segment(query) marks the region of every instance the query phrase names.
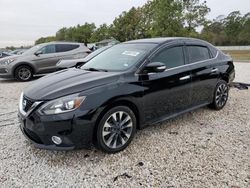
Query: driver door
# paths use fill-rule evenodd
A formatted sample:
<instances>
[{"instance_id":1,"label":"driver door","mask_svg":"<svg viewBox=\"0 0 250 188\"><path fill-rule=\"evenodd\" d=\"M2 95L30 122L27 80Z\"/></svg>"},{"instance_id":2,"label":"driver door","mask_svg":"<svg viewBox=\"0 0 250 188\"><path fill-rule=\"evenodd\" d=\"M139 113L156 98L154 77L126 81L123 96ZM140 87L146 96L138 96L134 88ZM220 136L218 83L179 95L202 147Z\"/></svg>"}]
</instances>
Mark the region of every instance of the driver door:
<instances>
[{"instance_id":1,"label":"driver door","mask_svg":"<svg viewBox=\"0 0 250 188\"><path fill-rule=\"evenodd\" d=\"M143 79L143 85L145 89L143 98L144 116L146 122L152 122L159 121L173 115L177 114L186 110L190 107L191 103L191 83L190 70L189 66L185 64L185 59L184 48L182 44L177 45L169 46L158 51L150 60L150 62L160 62L165 64L167 68L164 72L156 73L148 73Z\"/></svg>"},{"instance_id":2,"label":"driver door","mask_svg":"<svg viewBox=\"0 0 250 188\"><path fill-rule=\"evenodd\" d=\"M49 44L51 45L48 45L39 50L40 54L36 55L35 59L33 61L35 64L38 70L38 73L48 73L52 71L54 66L58 61L56 50L56 48L54 44Z\"/></svg>"}]
</instances>

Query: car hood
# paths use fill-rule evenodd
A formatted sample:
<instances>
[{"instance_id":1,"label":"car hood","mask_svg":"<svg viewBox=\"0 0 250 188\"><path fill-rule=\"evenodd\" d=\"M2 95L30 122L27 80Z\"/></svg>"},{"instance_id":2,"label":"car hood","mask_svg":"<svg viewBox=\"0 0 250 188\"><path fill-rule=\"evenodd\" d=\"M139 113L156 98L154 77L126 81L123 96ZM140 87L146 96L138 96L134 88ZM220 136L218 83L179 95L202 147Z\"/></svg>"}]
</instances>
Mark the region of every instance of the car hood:
<instances>
[{"instance_id":1,"label":"car hood","mask_svg":"<svg viewBox=\"0 0 250 188\"><path fill-rule=\"evenodd\" d=\"M57 67L62 68L68 68L75 67L77 63L81 62L84 63L85 62L84 58L80 58L82 59L78 59L66 60L61 60L57 63Z\"/></svg>"},{"instance_id":2,"label":"car hood","mask_svg":"<svg viewBox=\"0 0 250 188\"><path fill-rule=\"evenodd\" d=\"M21 56L19 55L8 55L10 56L2 57L0 61L3 62L7 61L11 59L17 59Z\"/></svg>"},{"instance_id":3,"label":"car hood","mask_svg":"<svg viewBox=\"0 0 250 188\"><path fill-rule=\"evenodd\" d=\"M38 101L41 100L50 100L54 99L79 92L80 92L100 86L105 85L111 83L115 83L119 78L120 72L93 72L87 71L80 69L73 68L71 69L63 70L46 76L36 81L29 86L24 90L24 95L32 100Z\"/></svg>"}]
</instances>

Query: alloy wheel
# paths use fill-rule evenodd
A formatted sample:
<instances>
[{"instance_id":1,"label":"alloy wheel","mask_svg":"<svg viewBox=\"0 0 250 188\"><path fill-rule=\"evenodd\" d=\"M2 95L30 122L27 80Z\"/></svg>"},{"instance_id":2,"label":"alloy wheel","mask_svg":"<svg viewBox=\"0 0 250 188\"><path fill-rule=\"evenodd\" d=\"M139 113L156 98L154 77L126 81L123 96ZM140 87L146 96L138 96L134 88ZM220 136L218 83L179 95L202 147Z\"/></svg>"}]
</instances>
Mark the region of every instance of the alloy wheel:
<instances>
[{"instance_id":1,"label":"alloy wheel","mask_svg":"<svg viewBox=\"0 0 250 188\"><path fill-rule=\"evenodd\" d=\"M20 70L19 68L18 75L20 79L25 81L28 80L29 80L32 75L31 71L27 68L26 67L22 67Z\"/></svg>"},{"instance_id":2,"label":"alloy wheel","mask_svg":"<svg viewBox=\"0 0 250 188\"><path fill-rule=\"evenodd\" d=\"M123 111L119 111L110 115L107 119L103 127L102 132L102 137L104 142L107 147L114 149L120 148L125 145L128 141L132 134L134 124L133 126L133 124L132 119L129 114Z\"/></svg>"},{"instance_id":3,"label":"alloy wheel","mask_svg":"<svg viewBox=\"0 0 250 188\"><path fill-rule=\"evenodd\" d=\"M216 96L215 101L217 106L220 107L224 106L227 101L228 95L228 87L227 85L223 83L224 84L220 84L217 89L216 92Z\"/></svg>"}]
</instances>

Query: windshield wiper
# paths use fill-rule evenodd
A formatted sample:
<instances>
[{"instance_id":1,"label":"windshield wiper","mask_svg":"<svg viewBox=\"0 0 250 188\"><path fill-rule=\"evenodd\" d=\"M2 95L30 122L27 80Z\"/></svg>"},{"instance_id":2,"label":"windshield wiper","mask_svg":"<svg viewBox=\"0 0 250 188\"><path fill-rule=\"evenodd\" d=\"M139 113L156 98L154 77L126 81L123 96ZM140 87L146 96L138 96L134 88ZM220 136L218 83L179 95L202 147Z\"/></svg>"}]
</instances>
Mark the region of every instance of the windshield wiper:
<instances>
[{"instance_id":1,"label":"windshield wiper","mask_svg":"<svg viewBox=\"0 0 250 188\"><path fill-rule=\"evenodd\" d=\"M104 72L108 72L109 71L105 69L101 69L91 68L87 68L83 70L92 71Z\"/></svg>"}]
</instances>

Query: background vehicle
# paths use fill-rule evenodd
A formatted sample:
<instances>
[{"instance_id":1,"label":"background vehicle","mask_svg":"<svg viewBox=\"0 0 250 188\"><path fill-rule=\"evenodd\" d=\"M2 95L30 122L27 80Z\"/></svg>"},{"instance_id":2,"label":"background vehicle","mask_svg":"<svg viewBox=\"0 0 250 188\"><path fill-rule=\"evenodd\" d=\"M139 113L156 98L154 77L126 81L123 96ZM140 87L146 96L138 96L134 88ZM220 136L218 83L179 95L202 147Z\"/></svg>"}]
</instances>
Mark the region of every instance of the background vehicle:
<instances>
[{"instance_id":1,"label":"background vehicle","mask_svg":"<svg viewBox=\"0 0 250 188\"><path fill-rule=\"evenodd\" d=\"M17 49L15 50L10 52L11 55L20 55L24 53L24 52L28 50L29 49Z\"/></svg>"},{"instance_id":2,"label":"background vehicle","mask_svg":"<svg viewBox=\"0 0 250 188\"><path fill-rule=\"evenodd\" d=\"M0 77L5 78L15 78L21 81L27 81L31 79L35 74L44 74L53 72L57 70L57 66L56 65L59 60L64 59L84 58L86 56L91 52L85 45L80 43L58 42L49 42L51 43L46 43L35 46L25 52L21 55L17 55L4 58L0 60L0 67L1 71L0 73Z\"/></svg>"},{"instance_id":3,"label":"background vehicle","mask_svg":"<svg viewBox=\"0 0 250 188\"><path fill-rule=\"evenodd\" d=\"M158 38L154 39L146 39L126 42L112 47L90 60L80 68L63 70L40 79L24 90L20 98L19 116L22 123L21 128L24 134L37 146L48 149L72 149L90 146L92 143L105 152L112 153L118 152L126 148L133 138L136 129L140 129L150 124L157 123L207 105L213 109L220 110L227 104L229 89L228 85L233 81L235 73L232 59L207 42L196 39L182 38Z\"/></svg>"},{"instance_id":4,"label":"background vehicle","mask_svg":"<svg viewBox=\"0 0 250 188\"><path fill-rule=\"evenodd\" d=\"M4 52L0 52L0 59L6 57L11 56L11 54Z\"/></svg>"},{"instance_id":5,"label":"background vehicle","mask_svg":"<svg viewBox=\"0 0 250 188\"><path fill-rule=\"evenodd\" d=\"M60 60L57 64L58 70L60 70L68 68L76 67L81 66L90 60L104 51L110 48L112 46L106 46L104 47L103 47L93 52L84 58L80 59L63 60Z\"/></svg>"}]
</instances>

